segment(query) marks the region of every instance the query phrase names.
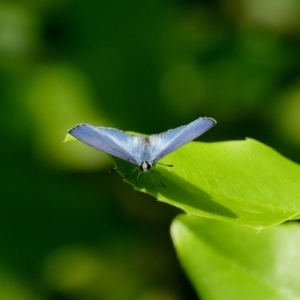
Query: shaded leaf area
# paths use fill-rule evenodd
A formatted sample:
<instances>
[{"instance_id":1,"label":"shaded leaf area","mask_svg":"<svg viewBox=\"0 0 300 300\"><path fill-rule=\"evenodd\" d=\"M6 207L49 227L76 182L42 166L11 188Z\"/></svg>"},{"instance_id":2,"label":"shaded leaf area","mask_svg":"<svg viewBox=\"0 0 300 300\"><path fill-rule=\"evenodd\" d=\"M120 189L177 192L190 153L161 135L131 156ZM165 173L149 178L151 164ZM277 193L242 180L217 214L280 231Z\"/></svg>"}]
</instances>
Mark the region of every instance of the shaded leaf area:
<instances>
[{"instance_id":1,"label":"shaded leaf area","mask_svg":"<svg viewBox=\"0 0 300 300\"><path fill-rule=\"evenodd\" d=\"M300 291L300 277L298 272L300 265L300 229L298 224L292 223L270 228L258 234L248 228L218 221L201 218L182 216L176 218L171 227L172 237L180 260L185 270L192 282L199 296L204 300L215 299L231 300L236 299L250 300L255 299L271 300L282 299L299 299Z\"/></svg>"},{"instance_id":2,"label":"shaded leaf area","mask_svg":"<svg viewBox=\"0 0 300 300\"><path fill-rule=\"evenodd\" d=\"M188 214L233 222L256 228L257 230L289 220L298 218L300 210L300 167L294 163L282 156L271 148L253 139L248 139L243 141L238 141L207 143L192 142L161 160L162 163L173 164L173 168L158 165L155 171L162 174L162 180L168 186L164 188L160 182L160 175L155 173L139 174L135 172L125 179L138 190L152 195L160 201L176 206ZM123 176L130 174L129 167L119 170ZM117 160L117 167L125 165Z\"/></svg>"}]
</instances>

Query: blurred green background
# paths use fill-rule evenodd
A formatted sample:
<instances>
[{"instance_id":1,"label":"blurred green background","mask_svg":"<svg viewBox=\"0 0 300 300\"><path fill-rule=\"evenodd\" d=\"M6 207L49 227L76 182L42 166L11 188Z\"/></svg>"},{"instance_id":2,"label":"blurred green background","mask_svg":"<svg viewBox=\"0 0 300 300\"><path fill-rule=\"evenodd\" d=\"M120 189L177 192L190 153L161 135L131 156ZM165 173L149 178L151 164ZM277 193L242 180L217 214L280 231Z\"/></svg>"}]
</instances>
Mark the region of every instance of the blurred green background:
<instances>
[{"instance_id":1,"label":"blurred green background","mask_svg":"<svg viewBox=\"0 0 300 300\"><path fill-rule=\"evenodd\" d=\"M249 137L257 139L299 163L300 135L300 2L296 0L227 0L211 1L181 0L115 1L43 0L0 1L0 111L1 119L0 174L1 198L0 221L0 298L9 300L38 299L60 300L87 299L117 299L168 300L197 299L179 265L169 233L170 222L180 211L135 191L116 174L106 173L113 165L109 156L79 143L62 143L68 129L82 122L148 134L157 133L186 124L201 116L214 117L219 124L202 137L202 141L234 140Z\"/></svg>"}]
</instances>

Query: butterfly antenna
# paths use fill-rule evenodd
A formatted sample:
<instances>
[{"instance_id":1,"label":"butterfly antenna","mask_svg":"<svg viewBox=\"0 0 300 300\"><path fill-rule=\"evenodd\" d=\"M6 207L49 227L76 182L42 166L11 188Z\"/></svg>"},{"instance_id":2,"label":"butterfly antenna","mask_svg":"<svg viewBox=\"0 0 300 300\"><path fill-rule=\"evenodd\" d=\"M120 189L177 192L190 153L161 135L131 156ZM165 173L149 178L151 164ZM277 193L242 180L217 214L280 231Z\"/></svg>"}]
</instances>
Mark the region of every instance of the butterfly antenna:
<instances>
[{"instance_id":1,"label":"butterfly antenna","mask_svg":"<svg viewBox=\"0 0 300 300\"><path fill-rule=\"evenodd\" d=\"M160 180L163 187L165 187L167 186L163 183L162 178L162 174L156 171L152 170L151 171L153 172L160 175ZM151 176L152 178L152 175ZM153 181L153 178L152 179Z\"/></svg>"},{"instance_id":2,"label":"butterfly antenna","mask_svg":"<svg viewBox=\"0 0 300 300\"><path fill-rule=\"evenodd\" d=\"M158 164L169 167L173 167L173 165L171 164L165 164L157 162L155 163Z\"/></svg>"}]
</instances>

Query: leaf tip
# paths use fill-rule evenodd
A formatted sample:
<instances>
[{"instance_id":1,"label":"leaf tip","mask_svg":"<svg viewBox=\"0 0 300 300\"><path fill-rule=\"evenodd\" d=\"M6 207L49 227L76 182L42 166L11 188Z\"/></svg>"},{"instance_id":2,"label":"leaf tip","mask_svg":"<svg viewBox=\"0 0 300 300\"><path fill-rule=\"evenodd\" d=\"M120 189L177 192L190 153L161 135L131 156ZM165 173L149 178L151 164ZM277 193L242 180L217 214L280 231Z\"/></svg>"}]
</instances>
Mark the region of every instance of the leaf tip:
<instances>
[{"instance_id":1,"label":"leaf tip","mask_svg":"<svg viewBox=\"0 0 300 300\"><path fill-rule=\"evenodd\" d=\"M68 132L67 135L66 135L64 140L63 141L63 142L67 142L76 140L77 139L72 136L72 134L71 136Z\"/></svg>"}]
</instances>

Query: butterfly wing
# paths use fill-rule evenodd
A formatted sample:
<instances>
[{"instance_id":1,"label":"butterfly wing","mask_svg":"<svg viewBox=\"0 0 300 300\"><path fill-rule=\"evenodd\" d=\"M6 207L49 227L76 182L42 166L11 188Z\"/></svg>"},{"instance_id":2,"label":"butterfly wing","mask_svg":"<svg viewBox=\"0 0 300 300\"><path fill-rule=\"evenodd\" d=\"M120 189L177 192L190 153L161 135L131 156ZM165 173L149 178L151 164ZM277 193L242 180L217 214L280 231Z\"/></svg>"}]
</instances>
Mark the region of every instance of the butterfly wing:
<instances>
[{"instance_id":1,"label":"butterfly wing","mask_svg":"<svg viewBox=\"0 0 300 300\"><path fill-rule=\"evenodd\" d=\"M194 139L198 137L211 128L216 124L216 120L206 117L202 117L204 118L199 118L187 125L182 126L165 132L164 133L151 135L149 138L150 144L150 149L149 149L152 162L156 162L163 157Z\"/></svg>"},{"instance_id":2,"label":"butterfly wing","mask_svg":"<svg viewBox=\"0 0 300 300\"><path fill-rule=\"evenodd\" d=\"M73 128L68 131L70 135L90 146L135 164L138 164L137 158L139 157L139 150L144 143L144 139L142 136L132 135L126 133L120 130L112 128L102 127L96 127L86 124L79 124Z\"/></svg>"}]
</instances>

